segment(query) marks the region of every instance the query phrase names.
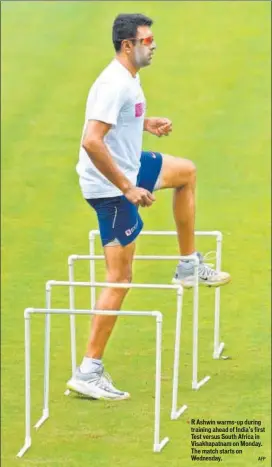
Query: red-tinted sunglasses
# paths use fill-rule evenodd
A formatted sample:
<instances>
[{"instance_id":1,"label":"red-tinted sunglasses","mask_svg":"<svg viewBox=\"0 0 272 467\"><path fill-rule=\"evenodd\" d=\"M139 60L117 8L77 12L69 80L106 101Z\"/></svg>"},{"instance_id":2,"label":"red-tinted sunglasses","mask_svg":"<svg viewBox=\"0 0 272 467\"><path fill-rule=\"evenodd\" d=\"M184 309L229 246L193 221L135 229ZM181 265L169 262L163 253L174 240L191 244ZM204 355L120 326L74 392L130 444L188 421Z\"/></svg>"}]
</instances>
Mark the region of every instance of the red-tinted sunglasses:
<instances>
[{"instance_id":1,"label":"red-tinted sunglasses","mask_svg":"<svg viewBox=\"0 0 272 467\"><path fill-rule=\"evenodd\" d=\"M143 38L127 38L122 40L122 41L125 40L136 41L140 41L142 45L149 46L154 42L154 37L155 36L151 35Z\"/></svg>"}]
</instances>

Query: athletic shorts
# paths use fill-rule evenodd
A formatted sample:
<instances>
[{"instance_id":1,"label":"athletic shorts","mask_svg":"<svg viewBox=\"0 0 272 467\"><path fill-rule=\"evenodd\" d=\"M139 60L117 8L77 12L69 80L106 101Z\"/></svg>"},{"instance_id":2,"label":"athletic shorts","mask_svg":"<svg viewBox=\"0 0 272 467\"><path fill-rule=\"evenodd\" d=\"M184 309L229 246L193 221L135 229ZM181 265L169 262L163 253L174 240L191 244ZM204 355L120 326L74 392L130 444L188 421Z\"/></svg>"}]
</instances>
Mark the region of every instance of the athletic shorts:
<instances>
[{"instance_id":1,"label":"athletic shorts","mask_svg":"<svg viewBox=\"0 0 272 467\"><path fill-rule=\"evenodd\" d=\"M102 244L104 246L117 239L116 244L120 244L124 246L132 242L139 234L143 227L143 222L138 211L138 207L134 205L124 196L90 199L85 200L95 209L98 219L99 227ZM137 178L137 186L141 187L153 192L160 175L162 164L162 155L157 152L142 151L140 160L141 164Z\"/></svg>"}]
</instances>

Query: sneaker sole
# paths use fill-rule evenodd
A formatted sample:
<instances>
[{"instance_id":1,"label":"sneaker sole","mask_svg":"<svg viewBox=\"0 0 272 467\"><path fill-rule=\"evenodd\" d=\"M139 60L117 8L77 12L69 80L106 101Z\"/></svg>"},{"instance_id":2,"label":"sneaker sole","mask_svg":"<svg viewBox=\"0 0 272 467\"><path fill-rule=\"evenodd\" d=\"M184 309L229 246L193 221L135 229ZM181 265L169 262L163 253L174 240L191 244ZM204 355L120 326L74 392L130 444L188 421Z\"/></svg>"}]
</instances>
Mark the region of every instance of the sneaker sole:
<instances>
[{"instance_id":1,"label":"sneaker sole","mask_svg":"<svg viewBox=\"0 0 272 467\"><path fill-rule=\"evenodd\" d=\"M199 280L199 286L210 287L218 287L226 285L231 282L231 277L227 277L226 279L219 282L212 282L201 280ZM194 284L192 283L187 283L180 280L174 278L173 280L172 278L172 283L176 285L180 285L184 288L189 289L194 287Z\"/></svg>"},{"instance_id":2,"label":"sneaker sole","mask_svg":"<svg viewBox=\"0 0 272 467\"><path fill-rule=\"evenodd\" d=\"M80 395L83 395L91 399L101 400L114 401L125 400L130 398L130 394L128 393L125 394L121 396L111 397L102 396L102 395L95 391L91 393L85 390L84 386L82 386L79 384L72 384L68 382L66 386L67 386L67 389Z\"/></svg>"}]
</instances>

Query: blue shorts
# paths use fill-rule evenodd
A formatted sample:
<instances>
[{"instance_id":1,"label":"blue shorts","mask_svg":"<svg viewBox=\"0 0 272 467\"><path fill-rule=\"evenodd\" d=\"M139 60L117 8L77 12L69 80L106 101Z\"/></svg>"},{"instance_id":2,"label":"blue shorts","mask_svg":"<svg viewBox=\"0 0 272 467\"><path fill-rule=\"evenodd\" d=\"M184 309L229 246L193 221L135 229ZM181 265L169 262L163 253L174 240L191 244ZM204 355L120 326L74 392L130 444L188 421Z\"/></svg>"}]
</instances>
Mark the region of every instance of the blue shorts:
<instances>
[{"instance_id":1,"label":"blue shorts","mask_svg":"<svg viewBox=\"0 0 272 467\"><path fill-rule=\"evenodd\" d=\"M139 234L143 227L143 222L138 211L138 207L134 205L124 196L90 199L86 200L95 210L97 214L101 239L103 246L116 239L124 246L132 242ZM137 186L144 188L152 192L154 188L162 167L162 155L157 152L153 152L143 151L140 158L141 165L137 179Z\"/></svg>"}]
</instances>

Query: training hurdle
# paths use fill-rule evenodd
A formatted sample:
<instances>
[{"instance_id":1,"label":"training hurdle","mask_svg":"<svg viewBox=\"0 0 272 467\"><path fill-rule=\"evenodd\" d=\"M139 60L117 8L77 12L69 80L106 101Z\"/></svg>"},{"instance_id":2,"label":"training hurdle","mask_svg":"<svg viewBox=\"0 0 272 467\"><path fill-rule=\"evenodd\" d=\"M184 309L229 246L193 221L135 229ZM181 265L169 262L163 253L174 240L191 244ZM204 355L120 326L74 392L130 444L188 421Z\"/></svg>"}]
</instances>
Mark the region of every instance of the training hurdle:
<instances>
[{"instance_id":1,"label":"training hurdle","mask_svg":"<svg viewBox=\"0 0 272 467\"><path fill-rule=\"evenodd\" d=\"M207 376L200 381L198 381L198 321L199 299L198 276L198 266L199 260L193 256L190 256L186 259L191 258L195 264L193 296L193 347L192 380L192 388L197 390L207 382L208 382L211 376ZM70 309L75 309L75 296L73 283L78 284L78 282L74 282L74 264L76 261L83 260L93 261L98 260L104 260L104 255L70 255L68 259L69 277L70 286L69 289L69 297ZM74 374L76 367L76 336L75 317L71 314L70 319L71 347L71 356L72 374ZM182 256L173 256L168 255L164 256L148 255L137 255L133 258L136 260L179 260L183 258ZM178 288L182 286L176 285L152 284L138 284L137 288L148 288L165 289ZM178 345L177 351L175 343L175 353L180 351L180 344L178 335L182 330L176 326L176 341ZM87 283L91 289L95 291L95 287L91 287L91 282ZM176 357L175 355L174 360L174 368L175 366ZM69 389L64 394L69 395ZM137 284L131 284L132 288ZM124 288L130 288L126 284ZM177 321L179 319L177 310ZM107 283L99 283L102 285Z\"/></svg>"},{"instance_id":2,"label":"training hurdle","mask_svg":"<svg viewBox=\"0 0 272 467\"><path fill-rule=\"evenodd\" d=\"M147 289L176 290L177 301L176 304L176 330L174 355L173 376L172 403L171 411L170 420L176 420L184 413L187 408L186 404L182 405L179 409L177 405L178 399L179 370L180 350L180 342L182 318L183 289L180 285L146 284L122 283L101 283L58 281L51 280L46 283L46 308L50 310L52 299L52 287L62 287L68 286L69 288L80 287L98 287L121 288ZM44 403L42 416L35 426L38 429L48 417L49 372L50 346L50 329L51 325L50 320L50 316L46 316L45 329L45 359L44 366L45 370L44 377ZM70 317L75 318L74 308L70 308ZM70 390L65 391L65 395L69 395ZM75 348L71 348L71 352L75 352ZM198 384L204 384L201 380ZM75 341L73 341L71 345L74 345ZM204 380L208 378L207 376Z\"/></svg>"},{"instance_id":3,"label":"training hurdle","mask_svg":"<svg viewBox=\"0 0 272 467\"><path fill-rule=\"evenodd\" d=\"M162 348L162 329L163 315L158 311L124 311L82 310L58 309L53 309L49 308L26 308L24 312L25 326L25 441L23 446L16 456L21 458L30 447L32 442L31 437L31 386L30 382L31 372L30 364L31 360L30 351L30 343L31 339L30 330L30 319L32 314L45 314L48 322L50 323L51 314L66 315L71 315L72 312L75 315L107 315L138 316L142 317L147 316L156 318L156 362L155 385L155 406L154 429L154 437L153 452L161 452L165 445L169 442L169 438L166 437L160 441L160 419L161 397L161 370ZM50 338L48 339L49 347L46 349L48 353L46 363L46 373L48 377L48 385L45 389L45 400L47 405L44 409L42 418L36 423L35 427L39 428L45 420L49 418L49 389L50 347Z\"/></svg>"},{"instance_id":4,"label":"training hurdle","mask_svg":"<svg viewBox=\"0 0 272 467\"><path fill-rule=\"evenodd\" d=\"M223 351L225 344L220 341L220 298L221 296L220 287L215 287L214 326L213 359L219 359ZM216 271L220 273L221 267L223 234L219 231L195 231L195 236L200 237L213 237L216 241ZM164 231L142 230L139 235L146 236L177 236L177 231ZM91 230L89 233L89 249L90 255L95 255L95 238L100 235L99 230ZM90 281L95 282L95 259L90 259ZM91 288L91 308L94 307L96 298L95 289ZM193 389L198 389L195 384L194 377L192 385ZM155 257L160 259L160 255ZM195 341L196 336L194 338Z\"/></svg>"}]
</instances>

